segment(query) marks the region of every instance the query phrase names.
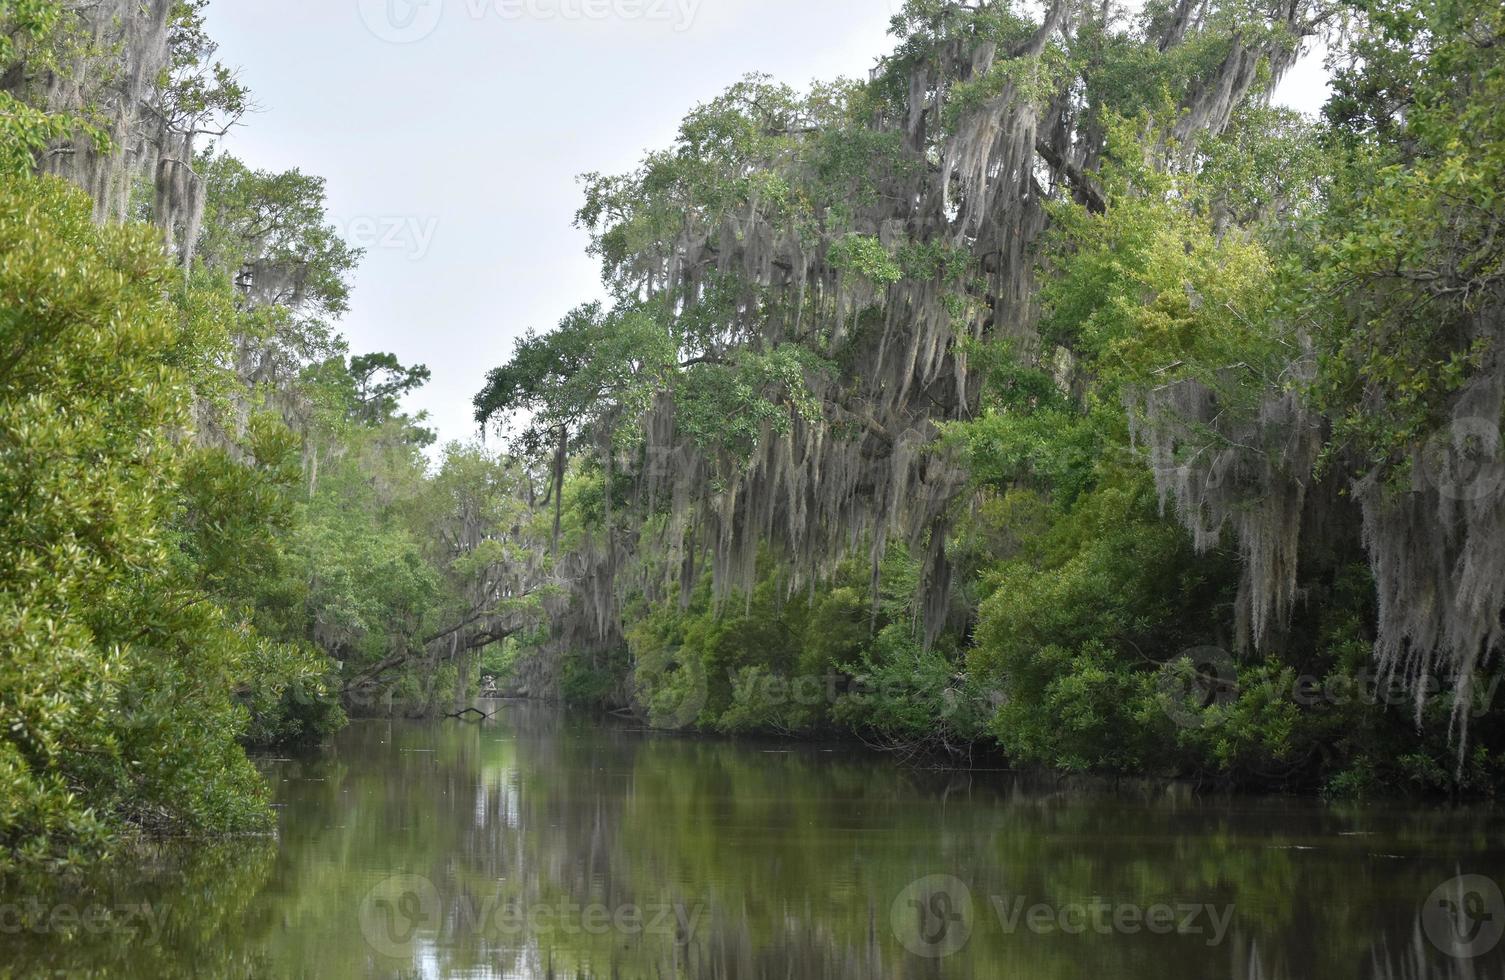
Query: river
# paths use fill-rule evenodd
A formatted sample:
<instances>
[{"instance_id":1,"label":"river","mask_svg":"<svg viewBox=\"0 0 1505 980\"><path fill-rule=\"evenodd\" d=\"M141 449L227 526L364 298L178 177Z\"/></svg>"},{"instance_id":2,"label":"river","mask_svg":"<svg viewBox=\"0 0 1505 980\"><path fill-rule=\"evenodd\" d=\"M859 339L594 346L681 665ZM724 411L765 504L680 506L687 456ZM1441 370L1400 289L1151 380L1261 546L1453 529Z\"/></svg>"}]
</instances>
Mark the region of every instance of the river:
<instances>
[{"instance_id":1,"label":"river","mask_svg":"<svg viewBox=\"0 0 1505 980\"><path fill-rule=\"evenodd\" d=\"M1122 978L1126 980L1505 977L1505 915L1497 882L1505 881L1505 817L1495 810L1384 806L1337 808L1302 800L1197 795L1181 785L1124 785L918 770L852 747L721 741L657 735L528 703L499 703L486 723L356 722L317 755L262 761L279 807L279 836L194 846L162 845L64 894L2 896L0 970L7 976L382 978L959 978Z\"/></svg>"}]
</instances>

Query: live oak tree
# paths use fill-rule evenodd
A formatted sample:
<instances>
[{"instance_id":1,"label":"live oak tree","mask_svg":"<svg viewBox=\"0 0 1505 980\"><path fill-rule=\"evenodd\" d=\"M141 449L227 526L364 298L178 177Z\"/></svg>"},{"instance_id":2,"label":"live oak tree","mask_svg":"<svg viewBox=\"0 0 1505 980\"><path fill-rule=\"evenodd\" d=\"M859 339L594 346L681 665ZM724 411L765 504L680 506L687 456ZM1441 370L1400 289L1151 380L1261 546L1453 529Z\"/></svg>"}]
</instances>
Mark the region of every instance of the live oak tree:
<instances>
[{"instance_id":1,"label":"live oak tree","mask_svg":"<svg viewBox=\"0 0 1505 980\"><path fill-rule=\"evenodd\" d=\"M1489 483L1499 456L1498 303L1498 11L1486 3L1154 3L1129 20L1109 5L1052 3L1034 16L1009 3L966 4L912 2L895 22L896 48L867 79L797 91L754 76L688 115L674 144L623 176L589 175L579 221L590 233L615 305L578 310L554 334L529 335L476 401L480 421L523 419L519 450L551 470L579 601L554 622L554 636L602 653L561 656L565 684L582 662L610 665L630 682L586 685L603 698L631 689L647 710L694 687L694 670L710 667L704 725L723 718L728 648L689 628L702 615L732 623L770 587L791 605L846 589L844 563L860 555L871 568L863 599L880 604L886 555L896 547L919 563L907 630L921 649L950 650L950 689L992 699L991 731L1015 759L1076 768L1222 772L1269 783L1331 777L1355 791L1381 767L1428 788L1489 785L1493 727L1473 753L1462 724L1490 683L1501 620L1501 494L1459 492ZM1238 654L1236 699L1191 733L1170 725L1166 689L1187 667L1181 651L1209 644ZM1412 718L1390 706L1311 709L1290 696L1296 678L1395 669L1418 697ZM1335 94L1322 121L1268 108L1272 88L1318 34L1334 44ZM848 677L909 660L878 641L887 621L875 611ZM912 715L846 719L923 737L937 727ZM734 661L788 679L803 669L774 643L763 662Z\"/></svg>"},{"instance_id":2,"label":"live oak tree","mask_svg":"<svg viewBox=\"0 0 1505 980\"><path fill-rule=\"evenodd\" d=\"M1106 203L1098 174L1114 114L1156 112L1178 147L1227 130L1237 111L1275 81L1332 14L1322 5L1155 7L1126 29L1108 7L1052 2L1037 20L1008 5L919 2L894 20L897 48L864 82L821 85L804 94L754 76L687 116L674 148L652 155L631 175L589 177L580 221L589 231L617 305L572 316L555 335L529 338L476 401L483 423L522 409L530 413L523 451L552 450L556 486L573 448L599 476L602 521L588 538L595 565L578 611L593 622L616 623L627 596L658 593L665 579L686 596L708 567L719 602L752 588L761 549L786 566L791 591L828 579L839 563L861 551L871 567L873 595L891 542L923 558L919 587L926 646L937 640L953 610L954 567L945 549L967 481L958 457L936 443L942 426L974 416L984 392L968 361L975 345L1015 345L1043 361L1055 356L1039 336L1038 262L1053 200L1101 213ZM1181 159L1168 142L1159 157Z\"/></svg>"}]
</instances>

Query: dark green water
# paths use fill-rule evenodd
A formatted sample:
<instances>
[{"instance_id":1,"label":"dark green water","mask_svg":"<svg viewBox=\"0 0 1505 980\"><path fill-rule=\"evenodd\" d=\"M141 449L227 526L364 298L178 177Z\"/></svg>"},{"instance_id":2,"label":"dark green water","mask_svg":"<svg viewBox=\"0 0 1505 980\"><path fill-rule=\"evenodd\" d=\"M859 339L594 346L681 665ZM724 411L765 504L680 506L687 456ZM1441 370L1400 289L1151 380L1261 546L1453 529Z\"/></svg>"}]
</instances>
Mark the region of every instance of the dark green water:
<instances>
[{"instance_id":1,"label":"dark green water","mask_svg":"<svg viewBox=\"0 0 1505 980\"><path fill-rule=\"evenodd\" d=\"M318 757L266 762L280 804L281 837L194 848L171 847L68 895L0 895L0 974L17 976L234 977L888 978L1475 978L1505 977L1505 913L1495 881L1505 881L1505 819L1495 812L1384 808L1336 809L1290 800L1198 799L1179 787L1130 791L1014 779L1006 775L915 772L855 751L649 736L528 705L508 705L487 725L358 722Z\"/></svg>"}]
</instances>

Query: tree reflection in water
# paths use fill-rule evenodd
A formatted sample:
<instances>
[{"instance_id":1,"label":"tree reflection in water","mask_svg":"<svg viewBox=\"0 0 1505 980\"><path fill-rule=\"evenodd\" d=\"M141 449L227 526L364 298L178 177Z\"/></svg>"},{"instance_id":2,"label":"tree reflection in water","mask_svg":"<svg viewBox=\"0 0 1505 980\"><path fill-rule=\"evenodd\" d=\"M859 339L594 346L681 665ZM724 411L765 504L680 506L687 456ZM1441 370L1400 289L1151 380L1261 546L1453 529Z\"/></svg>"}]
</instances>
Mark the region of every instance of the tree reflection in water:
<instances>
[{"instance_id":1,"label":"tree reflection in water","mask_svg":"<svg viewBox=\"0 0 1505 980\"><path fill-rule=\"evenodd\" d=\"M148 903L167 911L159 936L21 931L7 937L0 975L513 978L893 978L1050 977L1424 980L1505 978L1500 951L1472 960L1451 960L1428 942L1418 911L1435 887L1463 872L1505 880L1499 817L1488 810L1333 809L1301 801L1195 797L1183 787L1034 781L1004 774L920 773L846 747L656 737L529 705L511 705L488 724L357 723L320 755L264 763L282 813L280 839L160 848L74 886L22 887L5 902ZM1031 930L1022 916L1011 926L999 910L1038 905L1066 914L1095 905L1142 912L1158 905L1231 908L1225 935L1138 929ZM962 884L944 907L967 933L957 949L931 959L905 939L905 890L933 875ZM672 910L659 929L623 927L610 917L627 910ZM608 927L583 928L592 907Z\"/></svg>"}]
</instances>

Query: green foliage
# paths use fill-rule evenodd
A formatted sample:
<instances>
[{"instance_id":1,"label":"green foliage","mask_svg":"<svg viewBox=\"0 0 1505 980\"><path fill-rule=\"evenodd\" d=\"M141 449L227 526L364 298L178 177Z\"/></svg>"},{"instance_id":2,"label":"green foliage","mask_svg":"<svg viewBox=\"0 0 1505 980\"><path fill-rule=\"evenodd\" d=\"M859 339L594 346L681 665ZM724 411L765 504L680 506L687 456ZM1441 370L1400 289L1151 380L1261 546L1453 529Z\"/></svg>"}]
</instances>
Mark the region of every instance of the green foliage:
<instances>
[{"instance_id":1,"label":"green foliage","mask_svg":"<svg viewBox=\"0 0 1505 980\"><path fill-rule=\"evenodd\" d=\"M703 580L686 609L673 602L652 605L633 617L628 636L636 697L652 722L677 727L696 726L731 733L777 733L789 735L834 729L874 736L899 747L964 750L983 735L989 695L962 674L957 651L950 646L925 649L917 633L918 564L900 547L882 562L876 606L870 592L870 570L847 562L831 583L789 595L777 563L766 557L755 589L724 610L714 607L708 580Z\"/></svg>"},{"instance_id":2,"label":"green foliage","mask_svg":"<svg viewBox=\"0 0 1505 980\"><path fill-rule=\"evenodd\" d=\"M834 267L854 274L878 286L885 286L899 282L904 276L903 269L890 253L874 236L851 234L840 239L831 246L830 260Z\"/></svg>"},{"instance_id":3,"label":"green foliage","mask_svg":"<svg viewBox=\"0 0 1505 980\"><path fill-rule=\"evenodd\" d=\"M1089 417L1061 391L1051 374L1022 362L1013 351L999 344L976 349L972 355L984 384L984 402L980 416L967 422L947 425L943 439L966 459L975 484L1001 492L1025 486L1051 495L1064 507L1091 484L1095 462L1114 434L1101 432L1100 417Z\"/></svg>"},{"instance_id":4,"label":"green foliage","mask_svg":"<svg viewBox=\"0 0 1505 980\"><path fill-rule=\"evenodd\" d=\"M1218 605L1229 600L1230 564L1197 559L1182 531L1160 518L1154 491L1142 470L1106 467L1097 476L1097 488L1062 509L1042 537L1027 544L1016 557L995 567L986 578L975 647L969 654L969 674L998 691L1004 701L991 725L1005 750L1015 759L1074 770L1103 769L1133 772L1168 760L1155 758L1153 747L1172 730L1154 695L1159 665L1215 638Z\"/></svg>"},{"instance_id":5,"label":"green foliage","mask_svg":"<svg viewBox=\"0 0 1505 980\"><path fill-rule=\"evenodd\" d=\"M985 738L994 693L978 684L973 677L963 672L955 651L949 648L925 648L911 624L890 623L858 651L858 657L843 669L853 678L849 689L833 705L833 720L854 731L873 734L887 744L909 750L928 749L962 753Z\"/></svg>"},{"instance_id":6,"label":"green foliage","mask_svg":"<svg viewBox=\"0 0 1505 980\"><path fill-rule=\"evenodd\" d=\"M1501 279L1501 11L1487 0L1418 3L1366 0L1274 17L1243 4L1182 5L1153 0L1129 29L1081 10L1047 30L1020 4L912 0L892 22L898 48L868 80L797 91L753 75L687 115L675 144L623 177L588 176L580 214L617 306L582 308L551 335L527 337L476 403L481 421L524 413L523 453L553 463L565 545L608 538L650 573L703 542L688 536L661 548L662 509L629 531L611 518L633 504L633 481L614 467L640 450L644 417L667 422L709 461L700 490L715 501L770 438L816 430L836 439L872 420L859 393L877 335L915 311L914 290L941 290L969 376L965 404L945 406L936 455L965 463L972 483L949 517L951 630L921 641L918 565L906 557L877 576L846 564L812 587L789 588L789 555L762 554L754 588L718 607L702 580L684 605L631 595L625 622L631 665L571 655L571 688L604 701L628 685L651 720L741 732L846 727L908 746L994 740L1015 763L1075 771L1162 772L1355 794L1376 786L1485 793L1496 765L1487 749L1448 774L1448 697L1427 702L1418 734L1410 705L1302 696L1307 687L1329 692L1371 668L1379 610L1351 482L1377 471L1405 490L1406 465L1458 396L1496 362L1479 325L1498 313ZM1200 555L1172 510L1171 475L1146 467L1146 398L1187 382L1207 389L1217 422L1193 425L1209 444L1182 455L1244 460L1208 484L1209 495L1263 484L1255 470L1284 435L1261 415L1276 397L1301 403L1328 451L1313 472L1280 473L1300 487L1316 530L1301 529L1293 615L1259 653L1240 650L1248 541L1202 535ZM1004 258L971 254L965 230L859 220L902 177L960 165L999 134L983 126L976 146L954 138L1026 101L1073 132L1070 153L1037 147L1033 190L1051 203L1036 249L1039 325L997 289ZM1221 68L1258 49L1250 93L1268 90L1280 55L1336 23L1354 58L1336 60L1336 91L1321 123L1245 98L1214 128L1197 123ZM776 275L738 267L727 255L749 214L817 258L781 293ZM1209 647L1229 650L1228 697L1201 704L1173 693L1206 680L1185 652ZM698 230L710 235L704 279L663 291L657 281ZM902 133L888 126L918 100L945 106ZM833 313L803 284L824 276L837 286ZM827 693L807 705L794 693L826 678ZM1486 716L1474 730L1493 748L1499 724ZM1229 435L1266 427L1273 447ZM954 206L966 180L934 193ZM866 682L899 694L872 701Z\"/></svg>"},{"instance_id":7,"label":"green foliage","mask_svg":"<svg viewBox=\"0 0 1505 980\"><path fill-rule=\"evenodd\" d=\"M615 699L620 686L620 679L625 670L621 655L604 658L574 653L565 655L559 684L561 697L569 704L597 707L612 703Z\"/></svg>"},{"instance_id":8,"label":"green foliage","mask_svg":"<svg viewBox=\"0 0 1505 980\"><path fill-rule=\"evenodd\" d=\"M242 295L236 336L243 358L256 360L253 383L287 384L302 368L344 354L344 344L332 333L332 321L348 311L350 275L364 253L343 240L327 218L324 180L294 170L281 173L254 170L235 158L223 153L198 160L206 191L205 218L196 253L205 269L234 282Z\"/></svg>"},{"instance_id":9,"label":"green foliage","mask_svg":"<svg viewBox=\"0 0 1505 980\"><path fill-rule=\"evenodd\" d=\"M768 353L741 352L728 364L699 364L679 377L674 388L679 428L701 448L712 453L719 451L741 459L749 458L767 433L788 434L796 418L819 419L822 409L808 392L807 377L826 369L822 360L799 347L782 346Z\"/></svg>"},{"instance_id":10,"label":"green foliage","mask_svg":"<svg viewBox=\"0 0 1505 980\"><path fill-rule=\"evenodd\" d=\"M66 135L73 130L73 123L68 118L34 109L6 92L0 92L0 174L19 175L29 172L33 166L36 154L50 142Z\"/></svg>"},{"instance_id":11,"label":"green foliage","mask_svg":"<svg viewBox=\"0 0 1505 980\"><path fill-rule=\"evenodd\" d=\"M1352 445L1372 462L1405 470L1413 447L1426 441L1455 393L1478 375L1486 348L1473 325L1497 295L1505 262L1505 242L1500 234L1501 188L1505 180L1505 126L1498 108L1505 96L1505 68L1498 40L1505 28L1505 13L1487 0L1427 3L1357 2L1364 24L1355 39L1355 64L1337 72L1334 97L1325 112L1331 124L1332 180L1310 253L1296 271L1325 361L1319 396L1336 421L1335 443Z\"/></svg>"},{"instance_id":12,"label":"green foliage","mask_svg":"<svg viewBox=\"0 0 1505 980\"><path fill-rule=\"evenodd\" d=\"M0 792L0 867L44 861L73 862L101 848L122 819L163 829L222 831L264 828L268 821L259 780L237 742L249 718L235 691L252 689L274 695L295 680L313 681L322 672L316 658L263 640L213 598L231 554L243 543L255 555L261 528L229 517L238 505L272 506L276 492L250 478L233 480L183 445L194 388L179 359L205 325L172 303L173 278L155 233L140 227L97 229L83 195L51 179L4 178L0 185L0 439L0 622Z\"/></svg>"},{"instance_id":13,"label":"green foliage","mask_svg":"<svg viewBox=\"0 0 1505 980\"><path fill-rule=\"evenodd\" d=\"M164 254L162 226L97 227L99 204L53 179L30 176L45 145L88 137L122 181L141 176L91 128L111 111L99 89L131 64L136 36L115 37L104 51L92 15L40 0L0 3L0 388L0 870L93 860L134 830L188 834L264 832L271 824L263 787L242 746L316 742L345 724L345 708L429 711L472 690L474 657L533 624L548 588L531 521L532 475L515 461L474 447L449 447L436 473L419 450L435 438L400 406L430 375L383 352L353 356L332 325L348 308L350 275L361 255L329 223L323 181L297 171L265 173L212 150L192 160L207 201L191 265L175 269ZM225 129L251 107L247 91L215 57L204 23L205 0L178 0L168 13L166 66L144 97L153 132L124 134L174 154L195 154L193 135ZM79 115L50 115L49 77L80 74ZM128 213L164 226L147 182L139 184Z\"/></svg>"},{"instance_id":14,"label":"green foliage","mask_svg":"<svg viewBox=\"0 0 1505 980\"><path fill-rule=\"evenodd\" d=\"M554 431L577 432L604 418L636 417L647 410L656 391L677 363L675 343L648 309L630 309L607 312L597 303L572 311L555 332L542 336L530 333L518 341L513 361L490 374L487 388L477 399L477 420L485 424L497 416L523 410L534 415L521 441L528 451L536 454L557 444Z\"/></svg>"},{"instance_id":15,"label":"green foliage","mask_svg":"<svg viewBox=\"0 0 1505 980\"><path fill-rule=\"evenodd\" d=\"M203 12L210 0L173 0L168 26L167 42L169 57L159 83L161 102L156 108L167 119L185 129L205 125L210 119L235 120L251 109L250 93L233 70L212 59L219 46L208 36Z\"/></svg>"},{"instance_id":16,"label":"green foliage","mask_svg":"<svg viewBox=\"0 0 1505 980\"><path fill-rule=\"evenodd\" d=\"M70 114L49 112L29 104L8 91L0 91L0 175L20 176L32 171L38 153L51 142L84 127L83 121ZM58 43L64 7L58 0L0 0L0 69L10 71L26 61L39 66L53 63L51 47Z\"/></svg>"},{"instance_id":17,"label":"green foliage","mask_svg":"<svg viewBox=\"0 0 1505 980\"><path fill-rule=\"evenodd\" d=\"M1122 385L1161 383L1192 375L1212 380L1219 371L1242 362L1256 370L1267 369L1284 340L1268 321L1275 308L1273 262L1258 240L1246 235L1221 233L1205 201L1213 192L1201 176L1167 173L1147 166L1140 143L1154 134L1147 117L1136 123L1114 119L1109 128L1109 145L1115 161L1104 166L1102 179L1113 206L1102 216L1068 203L1054 209L1052 276L1041 291L1046 310L1041 327L1043 338L1084 360L1096 374L1094 396L1117 407ZM1232 137L1218 144L1221 170L1230 169L1241 150ZM1247 179L1244 193L1253 194L1254 179Z\"/></svg>"},{"instance_id":18,"label":"green foliage","mask_svg":"<svg viewBox=\"0 0 1505 980\"><path fill-rule=\"evenodd\" d=\"M395 469L388 472L388 486L374 485L361 465L330 466L323 475L316 496L308 503L304 520L295 531L294 551L308 585L306 608L314 634L334 659L355 664L379 661L394 649L421 650L421 635L443 593L438 571L426 558L422 544L406 525L389 519L405 494L416 493L423 475L417 460L410 460L406 471Z\"/></svg>"},{"instance_id":19,"label":"green foliage","mask_svg":"<svg viewBox=\"0 0 1505 980\"><path fill-rule=\"evenodd\" d=\"M88 46L56 0L0 0L0 513L0 869L76 863L107 849L127 826L186 833L266 830L264 791L241 746L322 739L352 710L431 712L548 649L567 700L614 707L631 700L654 725L748 733L844 730L898 747L960 753L994 743L1015 763L1065 770L1215 775L1354 798L1386 790L1490 794L1502 777L1500 721L1483 711L1469 758L1451 759L1449 697L1414 705L1302 696L1360 674L1372 661L1375 593L1350 509L1302 546L1297 619L1269 651L1237 656L1223 698L1180 698L1204 679L1187 650L1232 646L1239 568L1226 548L1199 555L1168 513L1130 436L1134 394L1191 379L1213 390L1224 418L1249 417L1270 392L1296 391L1332 424L1325 466L1354 461L1402 486L1412 451L1496 355L1476 325L1498 314L1505 173L1505 13L1487 0L1354 0L1350 51L1322 126L1257 104L1238 105L1220 132L1179 145L1187 107L1238 45L1295 45L1292 26L1242 5L1211 3L1185 43L1163 43L1179 8L1153 0L1133 33L1084 15L1070 30L1044 30L1017 5L913 0L893 22L899 47L870 79L795 90L754 75L687 115L675 144L624 177L588 176L580 219L603 266L612 301L577 308L551 334L527 334L475 401L481 423L521 417L517 458L452 444L433 466L420 450L435 438L401 404L430 374L382 352L354 356L334 332L359 255L330 225L320 178L258 171L223 153L197 156L208 202L193 268L170 269L158 230L96 227L87 199L31 175L39 152L62 138L95 138L93 107L60 116L24 101L28 85ZM646 573L626 587L625 639L560 653L541 625L565 602L571 558L589 547L651 574L705 541L651 512L631 531L614 523L638 489L618 463L646 456L643 419L668 408L678 437L703 456L707 502L777 437L875 425L856 398L874 334L932 292L981 385L916 425L947 417L934 452L967 465L971 491L950 516L951 629L930 636L917 598L933 569L899 543L877 566L820 555L821 579L791 581L791 557L766 549L747 593L717 599L703 570L687 596L663 597ZM1005 102L1080 117L1076 143L1089 174L1050 160L1049 225L1040 241L1039 338L995 322L997 261L941 229L862 219L902 179L944 164L944 143ZM150 108L169 133L206 132L250 108L248 92L214 56L199 0L180 0ZM712 237L771 232L816 257L795 291L723 257L663 292L653 282L681 251L687 214ZM946 107L915 133L872 123L902 115L921 68ZM1295 351L1317 354L1316 378L1292 380ZM958 71L981 45L1014 55ZM726 218L750 212L765 224L749 231Z\"/></svg>"}]
</instances>

